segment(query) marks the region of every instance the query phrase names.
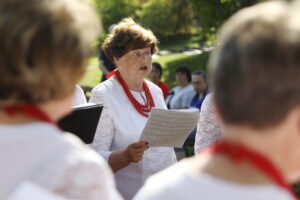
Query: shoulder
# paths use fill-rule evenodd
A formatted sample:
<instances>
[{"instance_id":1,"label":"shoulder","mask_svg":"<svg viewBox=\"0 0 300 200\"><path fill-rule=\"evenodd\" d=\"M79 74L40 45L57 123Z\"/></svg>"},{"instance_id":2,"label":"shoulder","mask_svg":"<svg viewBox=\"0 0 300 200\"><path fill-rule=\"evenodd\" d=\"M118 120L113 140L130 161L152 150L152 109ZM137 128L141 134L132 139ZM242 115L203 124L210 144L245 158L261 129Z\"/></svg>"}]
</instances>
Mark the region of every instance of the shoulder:
<instances>
[{"instance_id":1,"label":"shoulder","mask_svg":"<svg viewBox=\"0 0 300 200\"><path fill-rule=\"evenodd\" d=\"M169 86L164 82L160 81L160 85L161 87L169 89Z\"/></svg>"},{"instance_id":2,"label":"shoulder","mask_svg":"<svg viewBox=\"0 0 300 200\"><path fill-rule=\"evenodd\" d=\"M95 87L92 89L92 93L101 93L106 92L106 91L114 88L116 84L116 80L112 77L99 84Z\"/></svg>"},{"instance_id":3,"label":"shoulder","mask_svg":"<svg viewBox=\"0 0 300 200\"><path fill-rule=\"evenodd\" d=\"M194 92L194 89L192 85L190 84L185 88L185 92Z\"/></svg>"},{"instance_id":4,"label":"shoulder","mask_svg":"<svg viewBox=\"0 0 300 200\"><path fill-rule=\"evenodd\" d=\"M150 81L146 80L145 80L151 92L151 93L155 93L155 94L159 93L159 94L163 95L162 92L161 88L159 87L155 84Z\"/></svg>"},{"instance_id":5,"label":"shoulder","mask_svg":"<svg viewBox=\"0 0 300 200\"><path fill-rule=\"evenodd\" d=\"M113 174L111 170L105 160L75 136L69 133L64 133L62 136L66 147L66 151L61 152L57 161L56 165L59 166L60 172L60 176L55 179L60 182L59 185L56 181L55 185L63 188L67 188L67 191L70 192L70 197L83 198L89 199L93 196L102 197L106 199L113 199L109 196L118 196L118 193L114 190L115 184L113 178ZM55 168L52 168L49 174L51 174Z\"/></svg>"},{"instance_id":6,"label":"shoulder","mask_svg":"<svg viewBox=\"0 0 300 200\"><path fill-rule=\"evenodd\" d=\"M159 90L160 88L155 84L150 81L146 80L145 81L147 84L150 90L152 89L153 90Z\"/></svg>"},{"instance_id":7,"label":"shoulder","mask_svg":"<svg viewBox=\"0 0 300 200\"><path fill-rule=\"evenodd\" d=\"M178 86L174 87L170 90L176 92L181 89L180 88L179 86Z\"/></svg>"},{"instance_id":8,"label":"shoulder","mask_svg":"<svg viewBox=\"0 0 300 200\"><path fill-rule=\"evenodd\" d=\"M186 191L182 185L185 181L185 172L186 168L184 163L182 161L150 177L140 191L139 191L134 200L152 200L163 199L167 200L176 199L184 199L184 194ZM184 192L180 191L184 190Z\"/></svg>"},{"instance_id":9,"label":"shoulder","mask_svg":"<svg viewBox=\"0 0 300 200\"><path fill-rule=\"evenodd\" d=\"M110 171L105 160L101 157L89 147L85 144L76 136L70 133L64 133L62 135L63 144L66 148L65 154L61 154L66 160L67 161L73 161L68 163L68 164L75 165L96 166L100 167L99 168L99 170L106 171L110 174Z\"/></svg>"},{"instance_id":10,"label":"shoulder","mask_svg":"<svg viewBox=\"0 0 300 200\"><path fill-rule=\"evenodd\" d=\"M78 85L76 85L76 91L80 92L81 93L82 92L83 94L83 92L82 88Z\"/></svg>"},{"instance_id":11,"label":"shoulder","mask_svg":"<svg viewBox=\"0 0 300 200\"><path fill-rule=\"evenodd\" d=\"M113 76L105 81L99 84L95 87L93 88L91 93L90 102L95 103L102 103L106 100L105 99L109 98L118 91L120 90L118 82L117 82Z\"/></svg>"}]
</instances>

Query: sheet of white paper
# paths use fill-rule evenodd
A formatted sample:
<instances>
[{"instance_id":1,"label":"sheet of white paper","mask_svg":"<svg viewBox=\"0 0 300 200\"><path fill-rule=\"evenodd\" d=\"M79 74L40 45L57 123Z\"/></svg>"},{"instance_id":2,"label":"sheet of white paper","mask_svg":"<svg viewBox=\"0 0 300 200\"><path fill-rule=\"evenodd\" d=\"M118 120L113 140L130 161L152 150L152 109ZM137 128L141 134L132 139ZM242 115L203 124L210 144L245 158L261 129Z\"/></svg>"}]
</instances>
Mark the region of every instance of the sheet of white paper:
<instances>
[{"instance_id":1,"label":"sheet of white paper","mask_svg":"<svg viewBox=\"0 0 300 200\"><path fill-rule=\"evenodd\" d=\"M7 199L8 200L64 200L66 199L53 193L49 191L34 183L28 181L24 181L26 182L21 183L15 190Z\"/></svg>"},{"instance_id":2,"label":"sheet of white paper","mask_svg":"<svg viewBox=\"0 0 300 200\"><path fill-rule=\"evenodd\" d=\"M191 131L196 127L199 117L199 112L198 110L190 112L183 112L179 110L168 110L153 108L149 116L146 124L139 140L142 141L147 141L151 147L182 147L186 139Z\"/></svg>"}]
</instances>

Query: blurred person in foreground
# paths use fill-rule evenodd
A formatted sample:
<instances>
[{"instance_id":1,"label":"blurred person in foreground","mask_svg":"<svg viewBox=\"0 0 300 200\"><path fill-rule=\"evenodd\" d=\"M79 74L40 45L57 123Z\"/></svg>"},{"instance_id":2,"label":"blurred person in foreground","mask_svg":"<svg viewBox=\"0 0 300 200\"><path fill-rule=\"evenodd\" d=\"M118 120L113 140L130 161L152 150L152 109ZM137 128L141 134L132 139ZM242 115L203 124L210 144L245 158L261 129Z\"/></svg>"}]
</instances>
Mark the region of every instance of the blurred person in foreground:
<instances>
[{"instance_id":1,"label":"blurred person in foreground","mask_svg":"<svg viewBox=\"0 0 300 200\"><path fill-rule=\"evenodd\" d=\"M300 176L300 78L300 24L299 5L291 4L281 1L272 1L241 10L230 19L222 29L218 40L219 44L214 51L210 64L214 72L214 83L216 107L224 124L224 131L223 140L211 147L209 151L193 158L185 160L158 174L151 177L137 195L135 199L151 200L158 199L170 200L195 199L258 200L286 200L297 199L290 185L299 180Z\"/></svg>"},{"instance_id":2,"label":"blurred person in foreground","mask_svg":"<svg viewBox=\"0 0 300 200\"><path fill-rule=\"evenodd\" d=\"M112 173L104 160L72 134L62 132L56 124L58 120L71 111L72 102L75 90L75 85L84 73L86 60L91 54L91 43L96 38L99 28L97 15L90 1L84 0L73 0L72 2L65 0L1 0L0 5L0 72L1 76L0 83L0 156L1 160L0 171L0 199L4 199L18 192L18 186L23 189L33 185L66 199L104 199L117 200L121 199L115 188ZM26 195L21 198L32 199ZM30 192L26 194L36 196Z\"/></svg>"},{"instance_id":3,"label":"blurred person in foreground","mask_svg":"<svg viewBox=\"0 0 300 200\"><path fill-rule=\"evenodd\" d=\"M166 83L161 81L162 73L163 75L163 70L161 66L158 62L153 62L152 65L152 70L149 76L151 82L155 83L158 87L160 87L163 93L164 99L166 99L169 93L170 88L169 87Z\"/></svg>"},{"instance_id":4,"label":"blurred person in foreground","mask_svg":"<svg viewBox=\"0 0 300 200\"><path fill-rule=\"evenodd\" d=\"M157 52L157 39L151 31L142 27L130 18L126 18L116 25L110 34L108 35L103 44L103 49L114 63L117 69L112 73L109 79L95 87L92 91L90 102L104 104L104 106L96 132L94 141L91 145L94 149L106 158L109 164L115 173L117 187L125 199L131 199L149 176L171 165L177 161L172 147L157 147L149 148L148 141L139 141L140 137L148 118L149 113L153 107L167 109L161 89L152 82L143 79L148 77L152 69L151 63L153 54Z\"/></svg>"}]
</instances>

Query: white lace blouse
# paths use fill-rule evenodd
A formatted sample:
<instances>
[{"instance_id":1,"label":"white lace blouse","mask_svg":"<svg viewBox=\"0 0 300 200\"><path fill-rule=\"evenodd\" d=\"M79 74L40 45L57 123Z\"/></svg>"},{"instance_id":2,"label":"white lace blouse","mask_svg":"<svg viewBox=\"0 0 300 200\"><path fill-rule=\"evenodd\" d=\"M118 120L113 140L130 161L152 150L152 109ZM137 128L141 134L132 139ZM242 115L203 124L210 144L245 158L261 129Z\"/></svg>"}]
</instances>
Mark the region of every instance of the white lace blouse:
<instances>
[{"instance_id":1,"label":"white lace blouse","mask_svg":"<svg viewBox=\"0 0 300 200\"><path fill-rule=\"evenodd\" d=\"M220 138L222 131L221 125L216 116L215 111L215 107L212 93L211 93L206 96L206 97L202 105L200 113L200 118L197 125L197 129L194 148L195 150L195 154L198 154L204 149L210 145L214 143Z\"/></svg>"},{"instance_id":2,"label":"white lace blouse","mask_svg":"<svg viewBox=\"0 0 300 200\"><path fill-rule=\"evenodd\" d=\"M20 183L27 181L31 182L51 192L67 199L90 200L121 200L121 195L117 192L113 178L112 173L104 159L84 144L74 135L67 133L63 133L57 128L51 124L40 122L18 125L12 125L0 124L0 155L1 159L0 172L0 199L3 199L16 189Z\"/></svg>"},{"instance_id":3,"label":"white lace blouse","mask_svg":"<svg viewBox=\"0 0 300 200\"><path fill-rule=\"evenodd\" d=\"M92 89L90 102L104 104L104 106L96 132L94 141L91 145L93 148L107 159L111 152L124 149L130 144L138 141L142 131L146 123L147 119L136 111L124 92L123 89L114 76ZM155 147L153 148L149 148L144 154L143 160L137 163L133 163L126 167L118 171L115 175L117 187L125 199L132 199L133 196L149 176L171 165L176 162L175 154L173 148L161 147ZM148 81L146 81L152 95L156 107L166 109L165 101L164 100L161 89L154 84ZM131 91L136 100L145 105L142 95L145 97L145 93L143 91L142 93Z\"/></svg>"}]
</instances>

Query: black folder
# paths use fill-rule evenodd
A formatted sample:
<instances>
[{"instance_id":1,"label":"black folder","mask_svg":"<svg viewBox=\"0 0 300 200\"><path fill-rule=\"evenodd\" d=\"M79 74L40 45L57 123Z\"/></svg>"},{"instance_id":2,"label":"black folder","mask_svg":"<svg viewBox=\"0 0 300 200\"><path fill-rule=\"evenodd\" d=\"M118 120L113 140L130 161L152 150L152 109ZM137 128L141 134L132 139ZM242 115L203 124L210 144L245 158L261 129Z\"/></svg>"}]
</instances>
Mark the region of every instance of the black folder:
<instances>
[{"instance_id":1,"label":"black folder","mask_svg":"<svg viewBox=\"0 0 300 200\"><path fill-rule=\"evenodd\" d=\"M89 104L84 104L77 107L74 107L72 112L68 115L61 119L58 123L60 128L65 131L68 132L72 133L78 136L81 140L87 144L89 144L93 142L96 130L100 117L103 107L103 105L99 104L95 104L87 103Z\"/></svg>"}]
</instances>

